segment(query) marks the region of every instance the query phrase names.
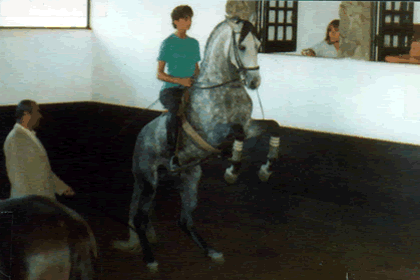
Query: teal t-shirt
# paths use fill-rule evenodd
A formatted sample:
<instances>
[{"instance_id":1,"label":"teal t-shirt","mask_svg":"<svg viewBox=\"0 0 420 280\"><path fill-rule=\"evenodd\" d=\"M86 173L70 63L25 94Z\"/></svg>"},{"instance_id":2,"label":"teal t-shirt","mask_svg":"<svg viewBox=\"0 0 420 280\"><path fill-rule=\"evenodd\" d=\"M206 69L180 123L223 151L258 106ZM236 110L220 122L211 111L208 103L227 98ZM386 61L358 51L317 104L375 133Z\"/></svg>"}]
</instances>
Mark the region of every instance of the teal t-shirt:
<instances>
[{"instance_id":1,"label":"teal t-shirt","mask_svg":"<svg viewBox=\"0 0 420 280\"><path fill-rule=\"evenodd\" d=\"M172 76L184 78L193 76L195 70L195 66L197 62L201 59L200 57L199 44L197 40L193 38L187 36L186 38L182 39L175 35L176 34L172 34L164 40L161 45L158 58L158 61L165 61L168 68L167 73ZM182 85L164 82L162 89L173 87L179 87Z\"/></svg>"}]
</instances>

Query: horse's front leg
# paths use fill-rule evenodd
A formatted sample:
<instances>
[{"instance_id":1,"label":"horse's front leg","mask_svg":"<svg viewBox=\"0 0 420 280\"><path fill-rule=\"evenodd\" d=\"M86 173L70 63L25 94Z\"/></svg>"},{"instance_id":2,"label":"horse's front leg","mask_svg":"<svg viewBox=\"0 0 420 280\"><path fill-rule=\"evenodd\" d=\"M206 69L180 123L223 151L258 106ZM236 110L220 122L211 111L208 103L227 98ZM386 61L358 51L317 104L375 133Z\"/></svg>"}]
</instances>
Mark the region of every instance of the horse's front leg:
<instances>
[{"instance_id":1,"label":"horse's front leg","mask_svg":"<svg viewBox=\"0 0 420 280\"><path fill-rule=\"evenodd\" d=\"M129 223L134 225L143 253L143 259L151 272L156 272L158 269L158 264L155 260L153 252L150 243L154 241L155 237L154 231L150 221L150 214L152 209L154 196L155 197L158 180L158 173L155 167L149 172L143 174L139 171L134 171L135 181L136 188L140 189L138 201L138 209L131 222ZM130 212L130 221L132 216Z\"/></svg>"},{"instance_id":2,"label":"horse's front leg","mask_svg":"<svg viewBox=\"0 0 420 280\"><path fill-rule=\"evenodd\" d=\"M258 175L261 181L267 182L273 172L273 167L276 163L278 161L280 145L280 132L281 128L277 122L273 120L252 120L252 121L246 132L247 134L247 138L256 137L262 134L266 133L270 133L269 151L267 157L267 162L261 166L259 170Z\"/></svg>"},{"instance_id":3,"label":"horse's front leg","mask_svg":"<svg viewBox=\"0 0 420 280\"><path fill-rule=\"evenodd\" d=\"M192 215L192 213L195 209L197 205L197 187L202 174L201 166L196 166L189 170L185 171L180 174L181 180L181 195L182 205L181 216L178 224L183 231L192 238L195 243L202 249L204 250L205 254L214 260L219 262L223 260L223 254L216 251L207 244L203 239L197 232L194 226Z\"/></svg>"},{"instance_id":4,"label":"horse's front leg","mask_svg":"<svg viewBox=\"0 0 420 280\"><path fill-rule=\"evenodd\" d=\"M267 162L261 166L259 171L258 174L261 181L266 182L267 182L272 173L273 173L272 168L278 159L279 150L280 142L280 137L271 136L270 139L269 147L269 151L267 157Z\"/></svg>"},{"instance_id":5,"label":"horse's front leg","mask_svg":"<svg viewBox=\"0 0 420 280\"><path fill-rule=\"evenodd\" d=\"M229 160L231 163L230 167L228 167L225 171L224 177L227 182L231 184L233 184L237 179L242 165L241 161L242 159L242 155L243 145L245 138L245 134L242 126L238 125L233 125L232 129L234 133L235 140L232 147L232 156Z\"/></svg>"},{"instance_id":6,"label":"horse's front leg","mask_svg":"<svg viewBox=\"0 0 420 280\"><path fill-rule=\"evenodd\" d=\"M243 141L239 140L235 140L233 145L232 152L232 157L228 160L232 162L231 163L230 167L228 167L225 171L224 177L227 182L231 184L235 183L238 177L241 167L241 162L243 145Z\"/></svg>"}]
</instances>

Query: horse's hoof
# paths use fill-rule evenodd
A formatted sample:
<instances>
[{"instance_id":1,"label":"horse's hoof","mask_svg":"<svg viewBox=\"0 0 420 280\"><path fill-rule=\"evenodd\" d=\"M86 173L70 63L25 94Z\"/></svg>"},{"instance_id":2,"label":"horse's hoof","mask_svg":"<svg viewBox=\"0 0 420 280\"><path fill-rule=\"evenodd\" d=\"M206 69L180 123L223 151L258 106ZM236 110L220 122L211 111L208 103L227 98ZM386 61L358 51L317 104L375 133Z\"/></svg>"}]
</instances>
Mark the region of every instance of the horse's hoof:
<instances>
[{"instance_id":1,"label":"horse's hoof","mask_svg":"<svg viewBox=\"0 0 420 280\"><path fill-rule=\"evenodd\" d=\"M156 261L152 263L147 263L147 267L148 267L150 272L154 273L158 272L158 264Z\"/></svg>"},{"instance_id":2,"label":"horse's hoof","mask_svg":"<svg viewBox=\"0 0 420 280\"><path fill-rule=\"evenodd\" d=\"M113 245L113 248L126 252L133 253L139 253L143 250L142 249L140 244L132 244L131 242L127 241L114 241L112 245Z\"/></svg>"},{"instance_id":3,"label":"horse's hoof","mask_svg":"<svg viewBox=\"0 0 420 280\"><path fill-rule=\"evenodd\" d=\"M268 170L269 166L268 164L264 164L266 165L262 165L260 169L258 174L259 178L262 182L267 182L269 179L272 173L272 172Z\"/></svg>"},{"instance_id":4,"label":"horse's hoof","mask_svg":"<svg viewBox=\"0 0 420 280\"><path fill-rule=\"evenodd\" d=\"M223 263L224 261L223 253L218 252L212 249L210 249L208 253L208 256L214 261L218 263Z\"/></svg>"},{"instance_id":5,"label":"horse's hoof","mask_svg":"<svg viewBox=\"0 0 420 280\"><path fill-rule=\"evenodd\" d=\"M155 244L157 243L157 239L155 231L153 227L148 227L147 231L146 232L146 236L149 242Z\"/></svg>"},{"instance_id":6,"label":"horse's hoof","mask_svg":"<svg viewBox=\"0 0 420 280\"><path fill-rule=\"evenodd\" d=\"M224 175L224 179L230 184L231 184L235 183L238 177L238 175L233 173L232 171L234 167L233 168L233 164L231 167L227 168Z\"/></svg>"}]
</instances>

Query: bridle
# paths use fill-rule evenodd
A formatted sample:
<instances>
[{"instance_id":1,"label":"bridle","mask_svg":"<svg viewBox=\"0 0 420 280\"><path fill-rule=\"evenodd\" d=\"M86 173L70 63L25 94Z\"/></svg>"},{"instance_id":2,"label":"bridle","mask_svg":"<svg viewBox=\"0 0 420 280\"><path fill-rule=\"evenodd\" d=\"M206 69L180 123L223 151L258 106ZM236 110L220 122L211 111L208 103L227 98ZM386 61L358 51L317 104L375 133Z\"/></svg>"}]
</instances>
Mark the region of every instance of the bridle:
<instances>
[{"instance_id":1,"label":"bridle","mask_svg":"<svg viewBox=\"0 0 420 280\"><path fill-rule=\"evenodd\" d=\"M259 66L253 67L245 67L242 61L239 56L239 52L238 50L239 48L236 39L236 34L240 34L240 32L236 32L232 30L233 46L233 50L236 62L238 66L238 70L240 73L244 71L253 71L258 70L261 68ZM209 86L207 86L203 87L196 84L193 84L193 88L194 87L202 89L210 89L220 87L230 83L238 82L239 81L243 82L243 80L238 79L234 79L220 84Z\"/></svg>"},{"instance_id":2,"label":"bridle","mask_svg":"<svg viewBox=\"0 0 420 280\"><path fill-rule=\"evenodd\" d=\"M244 67L244 66L239 56L238 49L239 48L237 43L235 34L239 34L241 33L232 31L233 42L234 48L234 53L236 61L238 65L238 68L239 72L245 71L249 71L258 70L261 68L259 66L253 67Z\"/></svg>"}]
</instances>

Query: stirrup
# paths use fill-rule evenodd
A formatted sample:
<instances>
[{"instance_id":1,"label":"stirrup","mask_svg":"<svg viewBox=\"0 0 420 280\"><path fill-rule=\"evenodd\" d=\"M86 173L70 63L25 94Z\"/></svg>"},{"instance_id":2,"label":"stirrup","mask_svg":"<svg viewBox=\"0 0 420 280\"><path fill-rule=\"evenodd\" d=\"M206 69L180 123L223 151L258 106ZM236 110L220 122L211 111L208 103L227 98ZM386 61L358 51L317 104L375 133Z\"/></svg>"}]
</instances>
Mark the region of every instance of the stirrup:
<instances>
[{"instance_id":1,"label":"stirrup","mask_svg":"<svg viewBox=\"0 0 420 280\"><path fill-rule=\"evenodd\" d=\"M179 171L181 168L180 164L179 166L179 162L178 160L178 164L174 163L174 159L178 156L175 155L171 157L169 165L169 170L170 172L174 172L174 173Z\"/></svg>"}]
</instances>

